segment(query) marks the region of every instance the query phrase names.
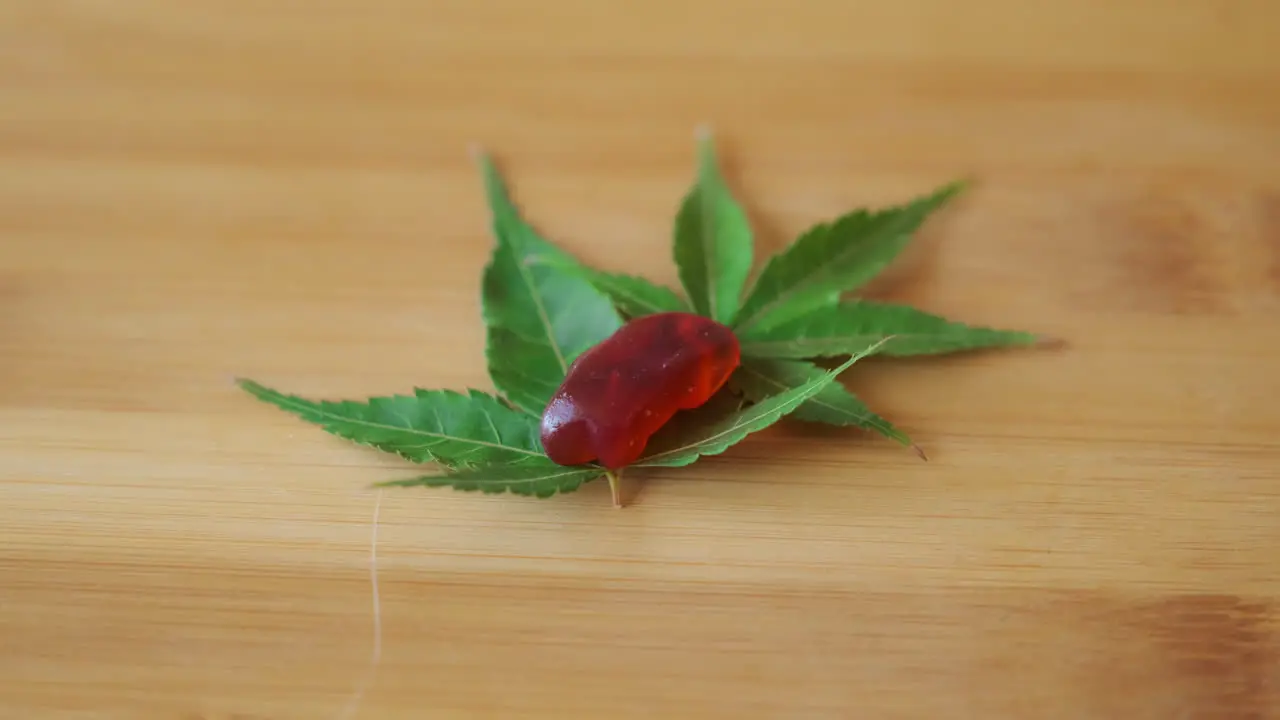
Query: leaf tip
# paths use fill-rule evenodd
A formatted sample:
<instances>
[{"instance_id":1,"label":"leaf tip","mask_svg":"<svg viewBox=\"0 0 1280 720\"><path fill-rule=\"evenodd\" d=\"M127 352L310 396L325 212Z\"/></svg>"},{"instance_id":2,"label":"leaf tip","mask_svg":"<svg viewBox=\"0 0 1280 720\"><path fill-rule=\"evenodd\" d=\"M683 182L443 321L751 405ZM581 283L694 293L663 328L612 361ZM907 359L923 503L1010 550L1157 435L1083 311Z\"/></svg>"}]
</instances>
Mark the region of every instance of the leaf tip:
<instances>
[{"instance_id":1,"label":"leaf tip","mask_svg":"<svg viewBox=\"0 0 1280 720\"><path fill-rule=\"evenodd\" d=\"M719 171L716 145L714 131L712 125L704 122L695 127L695 137L698 174L703 180L718 177Z\"/></svg>"},{"instance_id":2,"label":"leaf tip","mask_svg":"<svg viewBox=\"0 0 1280 720\"><path fill-rule=\"evenodd\" d=\"M470 142L467 147L468 155L481 174L484 185L488 192L505 192L497 169L488 150L481 144L477 142Z\"/></svg>"},{"instance_id":3,"label":"leaf tip","mask_svg":"<svg viewBox=\"0 0 1280 720\"><path fill-rule=\"evenodd\" d=\"M974 184L975 180L971 177L966 176L954 180L945 184L937 191L936 196L939 200L949 200L958 196L967 191Z\"/></svg>"},{"instance_id":4,"label":"leaf tip","mask_svg":"<svg viewBox=\"0 0 1280 720\"><path fill-rule=\"evenodd\" d=\"M918 456L920 460L927 462L930 460L924 450L918 444L912 443L909 448Z\"/></svg>"}]
</instances>

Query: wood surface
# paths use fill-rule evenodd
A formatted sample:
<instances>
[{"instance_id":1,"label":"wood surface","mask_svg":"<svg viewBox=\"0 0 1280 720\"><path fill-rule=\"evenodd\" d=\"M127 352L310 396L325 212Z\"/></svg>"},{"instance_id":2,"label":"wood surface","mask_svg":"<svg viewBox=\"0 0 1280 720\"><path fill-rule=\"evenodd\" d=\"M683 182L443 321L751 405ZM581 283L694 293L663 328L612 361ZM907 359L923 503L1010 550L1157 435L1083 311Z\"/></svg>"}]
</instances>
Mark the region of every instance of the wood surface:
<instances>
[{"instance_id":1,"label":"wood surface","mask_svg":"<svg viewBox=\"0 0 1280 720\"><path fill-rule=\"evenodd\" d=\"M524 2L7 0L0 16L0 719L267 720L334 718L979 718L1280 718L1280 4L1267 0L783 2ZM901 201L960 176L976 181L867 292L961 319L1064 337L1068 347L860 364L845 381L925 447L928 463L886 440L787 422L694 467L632 475L628 508L613 509L603 481L551 501L420 489L383 491L376 540L381 653L366 692L354 698L375 653L371 546L377 482L414 472L405 463L333 437L238 391L235 375L308 396L359 398L417 387L486 388L478 280L492 243L470 142L492 151L533 223L587 262L676 284L669 246L672 215L692 176L694 127L714 126L726 171L757 227L761 255L777 250L809 224L855 207Z\"/></svg>"}]
</instances>

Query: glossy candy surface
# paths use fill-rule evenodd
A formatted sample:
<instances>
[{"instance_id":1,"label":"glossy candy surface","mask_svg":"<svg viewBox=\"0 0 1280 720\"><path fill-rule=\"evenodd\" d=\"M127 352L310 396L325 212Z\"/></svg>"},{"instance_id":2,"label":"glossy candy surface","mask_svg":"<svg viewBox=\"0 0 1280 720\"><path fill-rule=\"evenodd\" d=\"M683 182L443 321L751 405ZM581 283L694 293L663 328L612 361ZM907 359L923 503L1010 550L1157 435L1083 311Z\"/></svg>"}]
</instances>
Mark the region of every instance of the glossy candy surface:
<instances>
[{"instance_id":1,"label":"glossy candy surface","mask_svg":"<svg viewBox=\"0 0 1280 720\"><path fill-rule=\"evenodd\" d=\"M561 465L576 465L595 461L609 469L621 468L640 458L650 437L678 411L702 406L725 382L740 362L739 342L731 329L704 316L674 312L643 316L630 321L605 340L578 356L569 368L564 381L549 402L542 417L541 439L549 459Z\"/></svg>"}]
</instances>

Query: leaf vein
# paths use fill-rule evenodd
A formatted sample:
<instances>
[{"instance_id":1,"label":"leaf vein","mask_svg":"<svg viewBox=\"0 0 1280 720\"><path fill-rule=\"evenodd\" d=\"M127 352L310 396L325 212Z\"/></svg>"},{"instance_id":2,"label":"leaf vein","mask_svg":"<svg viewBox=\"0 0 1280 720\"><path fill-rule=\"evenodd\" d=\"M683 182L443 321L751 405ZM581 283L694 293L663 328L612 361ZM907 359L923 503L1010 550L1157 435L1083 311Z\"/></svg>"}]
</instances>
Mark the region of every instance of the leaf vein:
<instances>
[{"instance_id":1,"label":"leaf vein","mask_svg":"<svg viewBox=\"0 0 1280 720\"><path fill-rule=\"evenodd\" d=\"M806 402L830 409L839 413L853 416L861 420L867 420L871 417L871 413L854 412L845 408L842 408L821 400L821 394L809 398ZM754 368L747 366L743 366L741 370L752 374L766 382L774 386L783 390L791 389L792 386L785 383L763 373Z\"/></svg>"},{"instance_id":2,"label":"leaf vein","mask_svg":"<svg viewBox=\"0 0 1280 720\"><path fill-rule=\"evenodd\" d=\"M426 431L413 427L402 427L344 416L323 410L315 405L286 396L281 395L277 401L282 407L287 406L294 410L341 422L375 429L390 430L428 437L471 443L497 449L510 451L528 455L532 457L545 457L543 453L516 446L488 442L471 438L450 435L443 433Z\"/></svg>"},{"instance_id":3,"label":"leaf vein","mask_svg":"<svg viewBox=\"0 0 1280 720\"><path fill-rule=\"evenodd\" d=\"M535 284L527 266L523 263L516 262L515 265L528 289L540 321L543 326L548 340L547 344L552 350L560 367L562 372L567 372L568 366L562 351L555 338L555 332L545 307L542 297Z\"/></svg>"}]
</instances>

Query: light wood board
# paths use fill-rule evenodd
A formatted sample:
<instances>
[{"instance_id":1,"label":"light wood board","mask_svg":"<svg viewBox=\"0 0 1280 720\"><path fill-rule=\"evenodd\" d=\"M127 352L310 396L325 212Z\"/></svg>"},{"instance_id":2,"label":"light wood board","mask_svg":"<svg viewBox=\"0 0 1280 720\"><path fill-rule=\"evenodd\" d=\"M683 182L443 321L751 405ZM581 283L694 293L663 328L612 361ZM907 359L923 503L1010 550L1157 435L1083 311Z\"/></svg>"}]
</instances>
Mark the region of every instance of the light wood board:
<instances>
[{"instance_id":1,"label":"light wood board","mask_svg":"<svg viewBox=\"0 0 1280 720\"><path fill-rule=\"evenodd\" d=\"M375 649L369 558L377 482L414 472L404 463L332 437L238 391L235 375L308 396L358 398L422 387L487 388L478 286L491 241L470 142L490 149L537 227L588 262L676 284L669 239L674 211L693 174L693 128L712 124L733 187L750 209L763 258L811 224L858 206L898 202L963 176L973 188L938 217L869 292L968 322L1034 330L1066 339L1069 347L858 365L845 382L925 447L928 463L886 440L787 422L691 468L634 474L628 508L613 509L604 482L549 501L428 489L384 492L377 541L382 657L353 718L766 718L780 720L867 718L1280 718L1280 50L1280 4L1258 0L975 2L524 2L13 0L0 5L0 719L274 720L342 717Z\"/></svg>"}]
</instances>

